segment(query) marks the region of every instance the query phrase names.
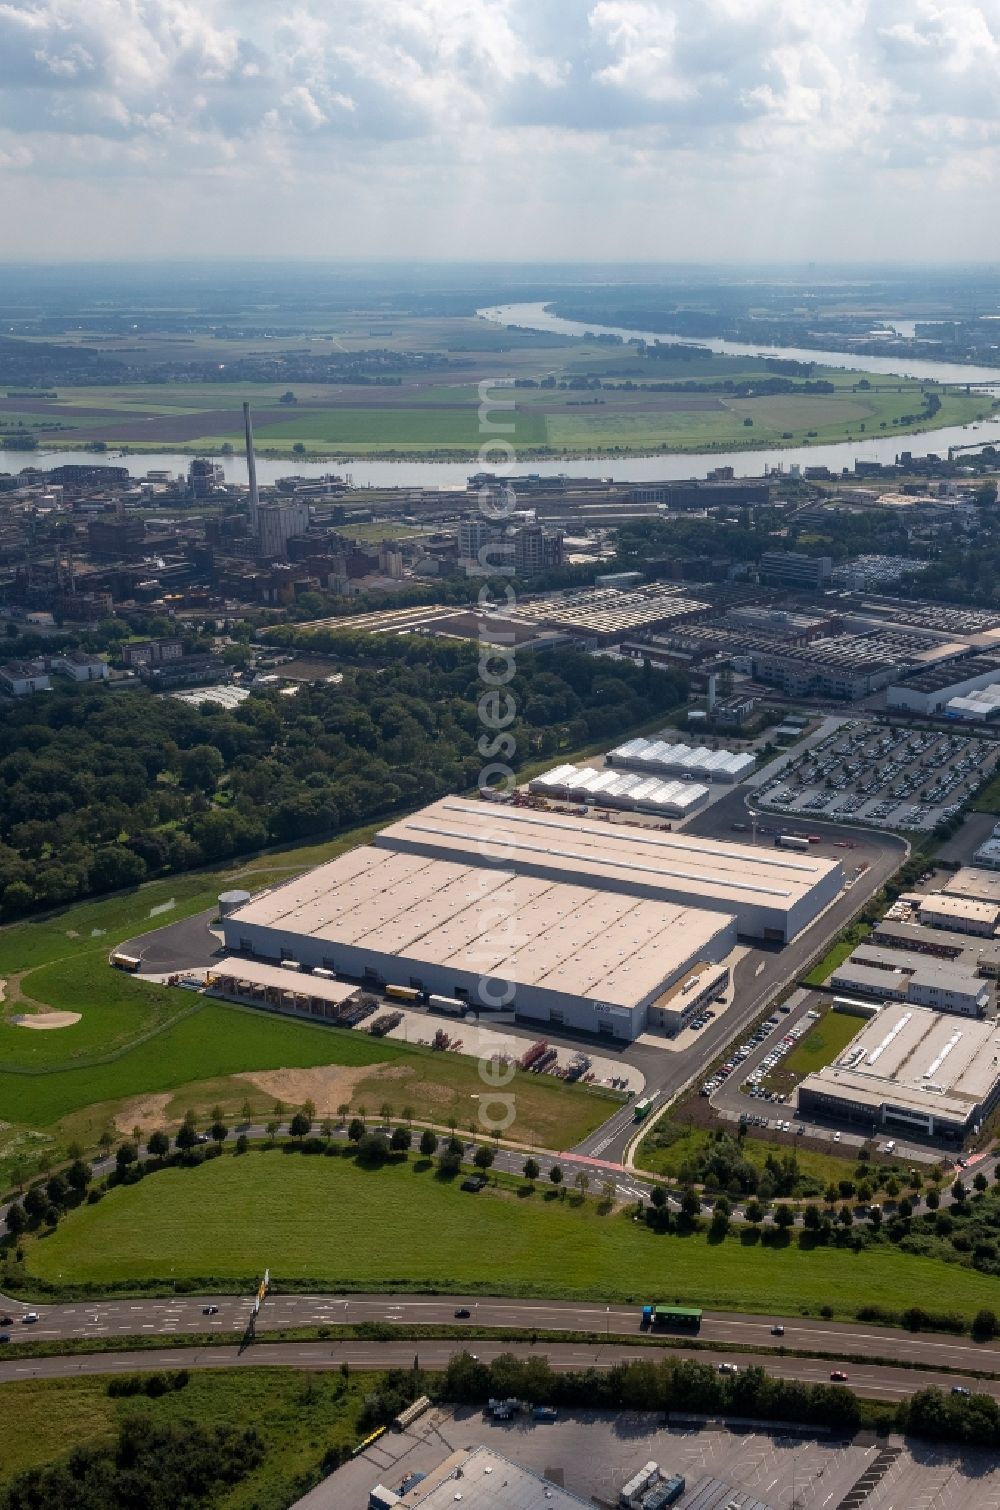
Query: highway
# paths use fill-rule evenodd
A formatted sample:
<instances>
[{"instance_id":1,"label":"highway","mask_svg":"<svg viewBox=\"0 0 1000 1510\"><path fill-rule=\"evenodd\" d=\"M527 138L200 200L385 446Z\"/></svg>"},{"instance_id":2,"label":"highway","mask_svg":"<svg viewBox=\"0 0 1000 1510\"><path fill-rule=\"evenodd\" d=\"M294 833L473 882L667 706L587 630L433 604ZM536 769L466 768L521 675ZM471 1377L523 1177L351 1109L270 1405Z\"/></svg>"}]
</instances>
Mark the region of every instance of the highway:
<instances>
[{"instance_id":1,"label":"highway","mask_svg":"<svg viewBox=\"0 0 1000 1510\"><path fill-rule=\"evenodd\" d=\"M438 1325L468 1327L471 1339L484 1329L501 1328L532 1332L587 1332L621 1340L640 1335L641 1298L631 1305L521 1299L512 1297L302 1294L270 1293L257 1319L257 1334L286 1329L381 1322L402 1327ZM1000 1375L1000 1341L978 1344L965 1338L933 1333L914 1334L863 1324L755 1314L704 1312L698 1338L701 1343L863 1357L905 1366L962 1368ZM144 1299L113 1299L34 1307L40 1320L27 1326L18 1320L27 1307L9 1300L0 1300L15 1326L6 1328L14 1341L50 1341L206 1334L241 1338L251 1314L253 1296L215 1296ZM454 1315L460 1308L471 1312L464 1322ZM773 1336L771 1327L783 1324L784 1336ZM202 1314L206 1306L218 1307L216 1315ZM446 1345L453 1351L462 1344L453 1340ZM685 1334L664 1334L673 1341ZM478 1341L469 1342L479 1352Z\"/></svg>"},{"instance_id":2,"label":"highway","mask_svg":"<svg viewBox=\"0 0 1000 1510\"><path fill-rule=\"evenodd\" d=\"M262 1345L239 1351L238 1346L197 1347L0 1361L0 1383L163 1369L280 1366L302 1369L336 1369L345 1363L356 1369L411 1368L415 1355L424 1368L443 1369L458 1346L453 1341L394 1342L296 1342ZM476 1341L474 1355L487 1363L503 1352L528 1357L542 1353L556 1371L614 1367L618 1363L650 1359L650 1350L619 1343L558 1343L532 1344ZM956 1384L1000 1398L1000 1383L926 1371L903 1371L875 1365L848 1365L848 1386L864 1396L890 1401L901 1399L933 1383L947 1391ZM829 1383L831 1366L820 1360L741 1354L737 1363L741 1369L757 1363L776 1376L808 1383ZM670 1354L715 1366L733 1360L733 1354L676 1350Z\"/></svg>"}]
</instances>

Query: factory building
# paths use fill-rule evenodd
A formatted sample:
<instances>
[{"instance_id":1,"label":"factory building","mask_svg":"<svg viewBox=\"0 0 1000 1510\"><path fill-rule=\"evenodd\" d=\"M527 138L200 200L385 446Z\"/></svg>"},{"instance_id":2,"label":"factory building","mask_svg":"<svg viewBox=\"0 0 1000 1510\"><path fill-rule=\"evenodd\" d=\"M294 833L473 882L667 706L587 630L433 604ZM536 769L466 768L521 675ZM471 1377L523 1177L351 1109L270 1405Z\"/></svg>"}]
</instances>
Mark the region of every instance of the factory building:
<instances>
[{"instance_id":1,"label":"factory building","mask_svg":"<svg viewBox=\"0 0 1000 1510\"><path fill-rule=\"evenodd\" d=\"M840 863L776 849L737 844L547 812L451 797L443 799L387 827L375 837L378 846L456 862L501 865L509 871L734 916L741 936L783 942L793 939L837 897L844 884Z\"/></svg>"},{"instance_id":2,"label":"factory building","mask_svg":"<svg viewBox=\"0 0 1000 1510\"><path fill-rule=\"evenodd\" d=\"M870 945L858 946L832 974L831 985L834 990L870 996L878 1000L906 1001L921 1006L971 1017L983 1017L991 1002L988 983L971 968L957 962L932 959L922 954Z\"/></svg>"},{"instance_id":3,"label":"factory building","mask_svg":"<svg viewBox=\"0 0 1000 1510\"><path fill-rule=\"evenodd\" d=\"M564 764L531 781L528 788L534 793L607 807L640 811L676 818L684 818L704 805L711 792L707 786L688 781L672 780L666 781L634 773L623 773Z\"/></svg>"},{"instance_id":4,"label":"factory building","mask_svg":"<svg viewBox=\"0 0 1000 1510\"><path fill-rule=\"evenodd\" d=\"M922 898L919 907L919 918L922 925L947 929L951 931L991 938L995 936L1000 925L1000 904L937 893Z\"/></svg>"},{"instance_id":5,"label":"factory building","mask_svg":"<svg viewBox=\"0 0 1000 1510\"><path fill-rule=\"evenodd\" d=\"M379 1485L369 1498L369 1510L446 1510L451 1510L456 1500L462 1500L467 1510L578 1510L589 1503L547 1478L486 1446L457 1449L425 1475L416 1475L414 1485L400 1494Z\"/></svg>"},{"instance_id":6,"label":"factory building","mask_svg":"<svg viewBox=\"0 0 1000 1510\"><path fill-rule=\"evenodd\" d=\"M961 1021L921 1007L893 1003L878 1010L832 1063L805 1078L797 1090L798 1110L805 1115L820 1115L852 1123L869 1133L878 1128L960 1141L980 1124L1000 1099L1000 1029L995 1021Z\"/></svg>"},{"instance_id":7,"label":"factory building","mask_svg":"<svg viewBox=\"0 0 1000 1510\"><path fill-rule=\"evenodd\" d=\"M654 774L667 774L723 783L735 783L752 772L756 764L754 753L740 753L669 743L659 740L635 738L611 750L606 757L607 765Z\"/></svg>"},{"instance_id":8,"label":"factory building","mask_svg":"<svg viewBox=\"0 0 1000 1510\"><path fill-rule=\"evenodd\" d=\"M1000 905L1000 877L989 867L972 866L962 866L942 887L942 893L946 896L961 898Z\"/></svg>"},{"instance_id":9,"label":"factory building","mask_svg":"<svg viewBox=\"0 0 1000 1510\"><path fill-rule=\"evenodd\" d=\"M892 683L887 689L886 700L888 709L897 709L928 716L937 714L955 699L965 698L968 694L988 687L1000 678L1000 661L990 656L964 656L937 666L927 667Z\"/></svg>"},{"instance_id":10,"label":"factory building","mask_svg":"<svg viewBox=\"0 0 1000 1510\"><path fill-rule=\"evenodd\" d=\"M362 847L259 894L220 923L230 955L283 964L291 980L261 979L261 985L307 992L301 972L317 970L376 989L395 984L472 1007L505 1009L530 1020L631 1041L647 1028L647 1012L698 960L715 965L731 952L737 938L734 916L665 902L624 887L616 890L588 885L586 876L573 875L574 882L488 866L470 844L457 860L387 847ZM223 974L242 979L235 957Z\"/></svg>"}]
</instances>

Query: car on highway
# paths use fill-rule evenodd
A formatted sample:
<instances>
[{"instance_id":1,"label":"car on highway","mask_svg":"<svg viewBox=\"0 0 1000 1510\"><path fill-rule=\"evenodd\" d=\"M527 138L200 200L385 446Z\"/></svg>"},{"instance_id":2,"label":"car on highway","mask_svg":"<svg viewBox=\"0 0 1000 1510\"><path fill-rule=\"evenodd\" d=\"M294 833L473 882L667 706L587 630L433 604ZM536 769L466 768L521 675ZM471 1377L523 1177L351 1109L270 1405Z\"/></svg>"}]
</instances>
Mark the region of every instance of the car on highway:
<instances>
[{"instance_id":1,"label":"car on highway","mask_svg":"<svg viewBox=\"0 0 1000 1510\"><path fill-rule=\"evenodd\" d=\"M218 1305L210 1304L202 1307L202 1315L210 1316L218 1314L219 1309Z\"/></svg>"},{"instance_id":2,"label":"car on highway","mask_svg":"<svg viewBox=\"0 0 1000 1510\"><path fill-rule=\"evenodd\" d=\"M455 1310L454 1315L455 1319L469 1319L471 1315L471 1311L467 1308L463 1307Z\"/></svg>"},{"instance_id":3,"label":"car on highway","mask_svg":"<svg viewBox=\"0 0 1000 1510\"><path fill-rule=\"evenodd\" d=\"M785 1332L785 1327L781 1324L776 1324L771 1327L771 1334L775 1336L783 1336Z\"/></svg>"},{"instance_id":4,"label":"car on highway","mask_svg":"<svg viewBox=\"0 0 1000 1510\"><path fill-rule=\"evenodd\" d=\"M22 1315L21 1320L23 1324L32 1324L38 1322L39 1318L39 1313L30 1310Z\"/></svg>"},{"instance_id":5,"label":"car on highway","mask_svg":"<svg viewBox=\"0 0 1000 1510\"><path fill-rule=\"evenodd\" d=\"M0 1345L10 1343L12 1339L9 1333L0 1333Z\"/></svg>"},{"instance_id":6,"label":"car on highway","mask_svg":"<svg viewBox=\"0 0 1000 1510\"><path fill-rule=\"evenodd\" d=\"M736 1364L727 1362L723 1362L718 1365L718 1372L721 1374L734 1375L738 1374L739 1370Z\"/></svg>"},{"instance_id":7,"label":"car on highway","mask_svg":"<svg viewBox=\"0 0 1000 1510\"><path fill-rule=\"evenodd\" d=\"M969 1388L959 1385L955 1385L951 1387L951 1394L959 1396L970 1396L972 1392Z\"/></svg>"},{"instance_id":8,"label":"car on highway","mask_svg":"<svg viewBox=\"0 0 1000 1510\"><path fill-rule=\"evenodd\" d=\"M848 1379L848 1373L842 1370L836 1369L830 1372L830 1380L834 1382L846 1382Z\"/></svg>"},{"instance_id":9,"label":"car on highway","mask_svg":"<svg viewBox=\"0 0 1000 1510\"><path fill-rule=\"evenodd\" d=\"M6 1315L0 1317L0 1326L6 1327L14 1324L12 1316Z\"/></svg>"}]
</instances>

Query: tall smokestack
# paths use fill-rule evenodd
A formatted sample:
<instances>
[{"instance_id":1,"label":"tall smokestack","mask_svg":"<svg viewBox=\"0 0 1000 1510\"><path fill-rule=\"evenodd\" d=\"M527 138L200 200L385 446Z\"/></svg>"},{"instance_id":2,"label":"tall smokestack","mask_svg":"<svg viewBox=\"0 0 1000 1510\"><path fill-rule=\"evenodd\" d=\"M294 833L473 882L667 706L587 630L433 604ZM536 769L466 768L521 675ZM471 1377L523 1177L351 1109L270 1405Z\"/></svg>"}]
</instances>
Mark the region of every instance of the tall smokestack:
<instances>
[{"instance_id":1,"label":"tall smokestack","mask_svg":"<svg viewBox=\"0 0 1000 1510\"><path fill-rule=\"evenodd\" d=\"M258 531L258 518L259 496L256 476L252 424L250 413L250 402L243 402L243 408L245 427L245 441L250 497L250 524L252 533L256 538Z\"/></svg>"}]
</instances>

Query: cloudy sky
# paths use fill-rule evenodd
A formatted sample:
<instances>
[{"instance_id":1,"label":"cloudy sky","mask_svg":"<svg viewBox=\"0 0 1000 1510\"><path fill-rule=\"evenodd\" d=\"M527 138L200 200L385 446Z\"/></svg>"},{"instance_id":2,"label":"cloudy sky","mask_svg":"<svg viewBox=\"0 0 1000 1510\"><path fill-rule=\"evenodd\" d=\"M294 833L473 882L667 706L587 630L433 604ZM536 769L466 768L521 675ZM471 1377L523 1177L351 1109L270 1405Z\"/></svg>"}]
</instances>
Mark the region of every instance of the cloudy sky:
<instances>
[{"instance_id":1,"label":"cloudy sky","mask_svg":"<svg viewBox=\"0 0 1000 1510\"><path fill-rule=\"evenodd\" d=\"M0 0L0 259L240 254L517 259L994 259L1000 219L1000 0L190 0Z\"/></svg>"}]
</instances>

